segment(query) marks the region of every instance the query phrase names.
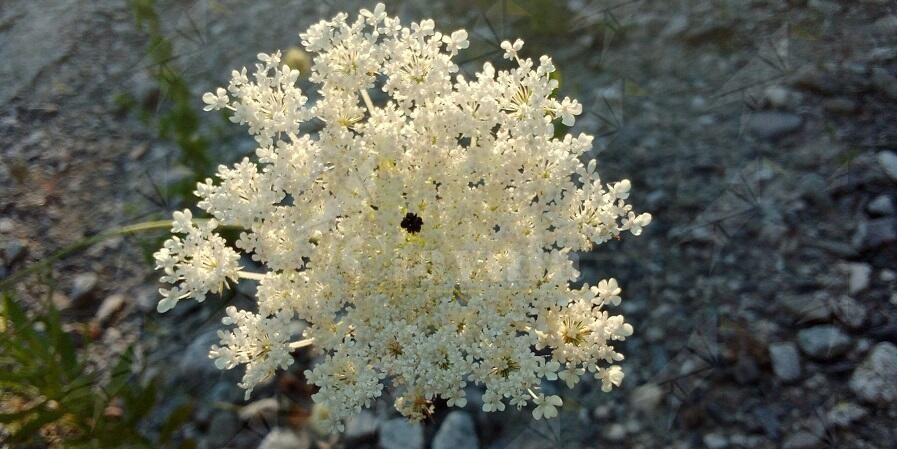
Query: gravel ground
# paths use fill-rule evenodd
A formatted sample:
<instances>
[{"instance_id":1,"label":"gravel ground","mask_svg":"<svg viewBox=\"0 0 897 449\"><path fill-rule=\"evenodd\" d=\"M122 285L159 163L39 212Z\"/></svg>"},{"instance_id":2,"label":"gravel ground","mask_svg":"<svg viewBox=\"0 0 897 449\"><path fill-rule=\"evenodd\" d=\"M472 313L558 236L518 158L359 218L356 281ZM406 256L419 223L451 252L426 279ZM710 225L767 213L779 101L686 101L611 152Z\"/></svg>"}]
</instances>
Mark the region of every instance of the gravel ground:
<instances>
[{"instance_id":1,"label":"gravel ground","mask_svg":"<svg viewBox=\"0 0 897 449\"><path fill-rule=\"evenodd\" d=\"M580 260L586 281L616 275L624 289L624 311L637 333L625 345L627 377L622 389L606 395L589 382L572 391L559 388L566 405L557 421L536 423L525 413L483 414L475 400L462 412L441 411L422 425L407 425L383 402L351 423L344 436L321 436L308 425L309 391L299 374L306 358L244 404L231 373L220 374L205 356L221 309L213 305L180 309L164 320L153 314L155 285L138 236L112 240L56 265L53 277L60 287L55 299L72 323L87 322L106 344L89 355L98 366L133 341L150 362L147 376L160 373L170 387L157 415L186 402L196 404L190 421L179 433L202 447L529 448L893 448L897 413L897 266L895 262L897 179L897 5L892 1L603 1L591 0L496 2L466 0L436 4L409 0L388 5L405 19L433 16L442 28L467 27L472 36L470 71L505 37L523 36L532 55L551 53L562 74L562 92L580 98L586 114L573 130L597 135L594 151L605 179L628 177L633 183L633 203L656 217L643 236L610 243ZM165 93L154 90L145 34L136 29L128 2L60 0L52 7L8 0L0 14L0 138L0 278L68 244L112 226L165 216L177 199L166 194L165 183L184 175L172 143L159 139L139 114L122 112L116 100L126 92L151 111L165 111ZM362 2L158 2L164 33L174 42L177 66L196 94L224 81L232 67L250 64L255 53L296 45L296 32L339 10L356 11ZM43 292L43 286L25 282L16 288L25 302ZM247 150L245 141L228 140L226 158ZM252 289L241 284L236 302Z\"/></svg>"}]
</instances>

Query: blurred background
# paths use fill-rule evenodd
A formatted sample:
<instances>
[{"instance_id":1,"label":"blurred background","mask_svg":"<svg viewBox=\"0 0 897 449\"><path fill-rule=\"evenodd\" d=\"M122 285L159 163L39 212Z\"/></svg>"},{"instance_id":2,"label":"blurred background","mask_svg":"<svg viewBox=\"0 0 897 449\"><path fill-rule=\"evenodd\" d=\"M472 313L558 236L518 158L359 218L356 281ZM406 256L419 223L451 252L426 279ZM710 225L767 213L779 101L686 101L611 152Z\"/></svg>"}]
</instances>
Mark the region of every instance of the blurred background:
<instances>
[{"instance_id":1,"label":"blurred background","mask_svg":"<svg viewBox=\"0 0 897 449\"><path fill-rule=\"evenodd\" d=\"M615 276L624 288L623 312L637 330L623 347L626 378L621 388L606 395L592 382L556 389L565 401L559 419L535 422L528 411L483 414L474 388L464 410L439 408L427 422L406 423L385 399L349 423L343 435L325 435L316 429L310 388L301 374L313 360L300 352L293 367L243 401L236 372L219 372L206 356L226 304L250 305L254 286L243 283L224 297L183 305L163 316L155 312L158 286L149 256L161 243L165 230L120 226L168 219L171 211L191 205L194 182L254 151L254 142L222 115L201 112L200 94L226 82L232 69L253 64L256 52L282 50L293 67L308 67L296 34L320 19L374 5L361 1L117 0L2 1L0 5L0 210L0 448L381 448L385 449L552 448L895 448L897 409L897 213L897 2L890 0L525 0L391 1L386 10L407 22L434 17L438 30L468 29L472 46L460 55L462 70L472 74L484 61L501 59L500 41L523 37L525 56L551 55L559 69L562 94L580 99L585 113L571 131L596 135L593 152L604 180L632 179L634 206L655 216L643 236L614 241L578 258L585 282Z\"/></svg>"}]
</instances>

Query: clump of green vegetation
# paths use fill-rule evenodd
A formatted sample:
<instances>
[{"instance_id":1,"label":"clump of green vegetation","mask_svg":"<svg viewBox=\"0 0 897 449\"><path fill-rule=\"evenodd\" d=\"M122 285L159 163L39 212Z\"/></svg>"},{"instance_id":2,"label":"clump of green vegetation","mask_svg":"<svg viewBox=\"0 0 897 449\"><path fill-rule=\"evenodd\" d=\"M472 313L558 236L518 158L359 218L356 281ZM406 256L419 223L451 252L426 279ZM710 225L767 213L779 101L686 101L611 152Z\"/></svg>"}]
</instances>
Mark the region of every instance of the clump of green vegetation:
<instances>
[{"instance_id":1,"label":"clump of green vegetation","mask_svg":"<svg viewBox=\"0 0 897 449\"><path fill-rule=\"evenodd\" d=\"M158 401L155 383L141 383L132 370L132 358L127 354L121 357L109 372L92 371L80 360L73 336L64 330L59 314L48 300L45 312L31 315L10 296L4 293L0 310L0 440L16 448L150 448L165 447L177 425L167 425L150 438L140 429Z\"/></svg>"},{"instance_id":2,"label":"clump of green vegetation","mask_svg":"<svg viewBox=\"0 0 897 449\"><path fill-rule=\"evenodd\" d=\"M156 129L160 138L174 143L179 150L177 161L191 171L192 175L177 181L172 185L165 186L173 200L189 198L196 183L213 174L214 166L210 152L211 143L214 139L204 134L199 125L198 113L195 107L199 97L190 90L188 83L175 63L177 59L174 53L174 44L163 32L154 0L132 0L131 5L138 28L147 34L149 39L147 51L150 61L149 70L157 84L161 99L157 109L150 111L143 111L142 117ZM128 110L132 108L138 103L131 98L125 98L117 101L121 108ZM154 104L143 107L153 108ZM161 104L163 98L165 103Z\"/></svg>"}]
</instances>

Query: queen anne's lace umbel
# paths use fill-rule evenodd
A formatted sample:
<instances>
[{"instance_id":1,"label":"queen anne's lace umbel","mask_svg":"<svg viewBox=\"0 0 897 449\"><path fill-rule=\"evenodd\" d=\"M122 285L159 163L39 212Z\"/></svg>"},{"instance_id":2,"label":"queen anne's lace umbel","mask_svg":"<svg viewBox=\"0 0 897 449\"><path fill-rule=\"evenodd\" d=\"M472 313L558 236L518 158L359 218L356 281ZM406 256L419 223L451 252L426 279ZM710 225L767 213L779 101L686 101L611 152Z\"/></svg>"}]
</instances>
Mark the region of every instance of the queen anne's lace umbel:
<instances>
[{"instance_id":1,"label":"queen anne's lace umbel","mask_svg":"<svg viewBox=\"0 0 897 449\"><path fill-rule=\"evenodd\" d=\"M403 26L380 5L350 21L345 13L317 24L300 35L303 46L314 56L309 80L320 85L318 98L312 105L295 85L300 73L281 64L281 53L259 54L254 74L235 70L228 86L202 96L208 110L229 109L232 122L246 124L258 143L257 162L246 159L198 185L199 207L215 218L194 221L189 211L176 212L172 237L155 256L169 289L163 289L159 309L164 312L186 297L200 301L242 277L258 282L256 312L229 308L223 321L234 330L220 331L221 341L210 353L219 369L247 366L242 385L248 397L254 386L292 363L291 350L312 344L323 356L305 376L320 389L314 396L322 415L335 427L380 396L386 383L395 391L397 410L415 420L430 414L436 397L463 408L467 384L484 385L483 410L492 411L533 403L535 418L556 416L562 399L541 393L540 382L559 378L572 388L586 372L598 379L606 391L621 383L623 372L616 363L624 358L611 344L632 334L632 327L605 309L619 305L621 290L613 278L572 290L569 285L580 276L569 256L628 232L639 235L652 216L634 213L626 203L630 182L601 183L595 161L579 162L593 140L587 135L554 137L559 123L571 126L583 108L576 100L555 98L554 65L546 55L536 63L519 55L523 41L501 44L513 68L500 71L488 62L471 78L460 75L453 58L469 44L464 29L445 35L435 30L432 19ZM233 249L214 230L221 224L243 229ZM264 267L264 274L240 271L240 252ZM323 125L315 135L301 135L300 124L310 120ZM375 105L368 92L378 87L385 95Z\"/></svg>"}]
</instances>

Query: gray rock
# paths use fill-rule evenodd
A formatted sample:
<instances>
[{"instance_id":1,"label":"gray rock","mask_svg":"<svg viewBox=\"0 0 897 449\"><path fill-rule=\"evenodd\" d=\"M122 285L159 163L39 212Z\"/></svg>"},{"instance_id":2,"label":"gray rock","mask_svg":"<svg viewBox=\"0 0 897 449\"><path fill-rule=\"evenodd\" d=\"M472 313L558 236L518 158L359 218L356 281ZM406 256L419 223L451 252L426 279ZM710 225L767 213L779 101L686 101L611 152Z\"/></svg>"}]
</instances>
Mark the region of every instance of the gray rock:
<instances>
[{"instance_id":1,"label":"gray rock","mask_svg":"<svg viewBox=\"0 0 897 449\"><path fill-rule=\"evenodd\" d=\"M828 411L826 416L829 423L840 428L846 428L865 417L869 413L866 409L859 405L850 402L846 403L840 403L836 405Z\"/></svg>"},{"instance_id":2,"label":"gray rock","mask_svg":"<svg viewBox=\"0 0 897 449\"><path fill-rule=\"evenodd\" d=\"M15 228L15 224L13 220L7 217L3 217L5 218L0 218L0 233L11 233Z\"/></svg>"},{"instance_id":3,"label":"gray rock","mask_svg":"<svg viewBox=\"0 0 897 449\"><path fill-rule=\"evenodd\" d=\"M77 305L82 305L93 298L98 282L98 277L96 273L89 272L76 275L73 281L72 288L68 296L72 302Z\"/></svg>"},{"instance_id":4,"label":"gray rock","mask_svg":"<svg viewBox=\"0 0 897 449\"><path fill-rule=\"evenodd\" d=\"M779 85L772 85L767 88L764 93L764 98L767 103L774 108L780 108L786 106L792 96L791 92L783 86Z\"/></svg>"},{"instance_id":5,"label":"gray rock","mask_svg":"<svg viewBox=\"0 0 897 449\"><path fill-rule=\"evenodd\" d=\"M849 274L848 291L849 295L855 295L865 290L869 285L871 277L872 268L869 264L863 263L851 263L846 266Z\"/></svg>"},{"instance_id":6,"label":"gray rock","mask_svg":"<svg viewBox=\"0 0 897 449\"><path fill-rule=\"evenodd\" d=\"M178 374L183 378L189 381L206 378L215 378L220 376L220 372L215 366L213 361L208 356L211 345L219 343L219 338L216 330L210 330L196 336L194 340L190 343L182 354L178 364Z\"/></svg>"},{"instance_id":7,"label":"gray rock","mask_svg":"<svg viewBox=\"0 0 897 449\"><path fill-rule=\"evenodd\" d=\"M773 371L777 377L786 382L791 382L797 380L801 375L801 371L800 358L797 347L794 343L789 342L771 344L768 348Z\"/></svg>"},{"instance_id":8,"label":"gray rock","mask_svg":"<svg viewBox=\"0 0 897 449\"><path fill-rule=\"evenodd\" d=\"M344 435L347 440L355 440L364 439L372 436L376 433L379 422L374 414L367 410L362 410L359 414L347 420L345 428Z\"/></svg>"},{"instance_id":9,"label":"gray rock","mask_svg":"<svg viewBox=\"0 0 897 449\"><path fill-rule=\"evenodd\" d=\"M800 430L786 437L782 447L784 449L814 449L822 447L824 446L822 439L818 436L806 430Z\"/></svg>"},{"instance_id":10,"label":"gray rock","mask_svg":"<svg viewBox=\"0 0 897 449\"><path fill-rule=\"evenodd\" d=\"M14 62L0 66L0 104L5 104L18 93L28 89L41 73L47 71L58 71L59 65L75 46L76 39L71 38L79 23L85 16L78 3L69 0L45 5L29 2L4 2L4 10L2 15L3 25L0 31L4 45L0 46L0 59ZM80 12L73 15L73 11Z\"/></svg>"},{"instance_id":11,"label":"gray rock","mask_svg":"<svg viewBox=\"0 0 897 449\"><path fill-rule=\"evenodd\" d=\"M833 311L838 320L850 329L860 329L866 320L867 315L867 311L864 305L858 301L848 296L843 296L833 301Z\"/></svg>"},{"instance_id":12,"label":"gray rock","mask_svg":"<svg viewBox=\"0 0 897 449\"><path fill-rule=\"evenodd\" d=\"M432 444L432 449L477 449L479 445L474 422L468 413L461 411L453 411L448 414L434 437Z\"/></svg>"},{"instance_id":13,"label":"gray rock","mask_svg":"<svg viewBox=\"0 0 897 449\"><path fill-rule=\"evenodd\" d=\"M894 215L895 209L893 202L889 196L885 194L882 194L873 199L867 206L867 210L871 215L883 216Z\"/></svg>"},{"instance_id":14,"label":"gray rock","mask_svg":"<svg viewBox=\"0 0 897 449\"><path fill-rule=\"evenodd\" d=\"M897 154L891 151L886 150L878 153L877 158L880 166L885 173L893 180L897 181Z\"/></svg>"},{"instance_id":15,"label":"gray rock","mask_svg":"<svg viewBox=\"0 0 897 449\"><path fill-rule=\"evenodd\" d=\"M259 445L257 449L306 449L310 447L310 442L308 437L304 434L300 436L290 429L278 428L274 428L266 436Z\"/></svg>"},{"instance_id":16,"label":"gray rock","mask_svg":"<svg viewBox=\"0 0 897 449\"><path fill-rule=\"evenodd\" d=\"M614 423L609 426L604 434L605 439L612 442L620 442L624 440L627 436L627 432L623 424L618 423Z\"/></svg>"},{"instance_id":17,"label":"gray rock","mask_svg":"<svg viewBox=\"0 0 897 449\"><path fill-rule=\"evenodd\" d=\"M897 400L897 346L889 342L881 342L875 346L863 362L855 369L849 381L850 388L859 398L871 403L892 403Z\"/></svg>"},{"instance_id":18,"label":"gray rock","mask_svg":"<svg viewBox=\"0 0 897 449\"><path fill-rule=\"evenodd\" d=\"M747 124L747 128L749 132L762 139L770 140L774 141L799 130L802 124L802 119L798 116L794 114L783 112L767 111L765 112L753 113L749 118Z\"/></svg>"},{"instance_id":19,"label":"gray rock","mask_svg":"<svg viewBox=\"0 0 897 449\"><path fill-rule=\"evenodd\" d=\"M703 440L704 446L708 449L723 449L729 446L728 439L723 435L716 433L709 433L703 436Z\"/></svg>"},{"instance_id":20,"label":"gray rock","mask_svg":"<svg viewBox=\"0 0 897 449\"><path fill-rule=\"evenodd\" d=\"M114 294L107 297L101 304L96 313L94 318L98 323L103 324L125 307L125 299L123 295L119 294Z\"/></svg>"},{"instance_id":21,"label":"gray rock","mask_svg":"<svg viewBox=\"0 0 897 449\"><path fill-rule=\"evenodd\" d=\"M890 244L897 241L897 219L890 217L874 219L861 223L858 229L855 242L860 250L873 250L885 245Z\"/></svg>"},{"instance_id":22,"label":"gray rock","mask_svg":"<svg viewBox=\"0 0 897 449\"><path fill-rule=\"evenodd\" d=\"M655 411L660 405L664 398L664 390L654 383L648 383L635 389L630 396L630 402L633 407L648 413Z\"/></svg>"},{"instance_id":23,"label":"gray rock","mask_svg":"<svg viewBox=\"0 0 897 449\"><path fill-rule=\"evenodd\" d=\"M404 418L395 418L383 422L380 427L379 438L379 445L384 449L423 449L424 445L424 434L422 424L410 421Z\"/></svg>"},{"instance_id":24,"label":"gray rock","mask_svg":"<svg viewBox=\"0 0 897 449\"><path fill-rule=\"evenodd\" d=\"M27 253L27 246L25 242L17 239L13 239L5 243L3 250L3 259L6 266L11 266L23 259Z\"/></svg>"},{"instance_id":25,"label":"gray rock","mask_svg":"<svg viewBox=\"0 0 897 449\"><path fill-rule=\"evenodd\" d=\"M841 329L833 325L819 325L807 329L801 330L798 334L798 343L802 351L813 358L824 360L832 359L843 354L849 349L851 342L850 337L844 333Z\"/></svg>"}]
</instances>

